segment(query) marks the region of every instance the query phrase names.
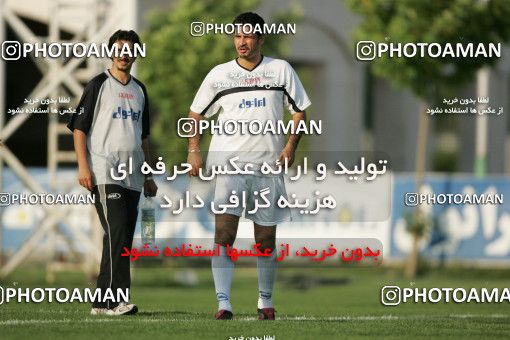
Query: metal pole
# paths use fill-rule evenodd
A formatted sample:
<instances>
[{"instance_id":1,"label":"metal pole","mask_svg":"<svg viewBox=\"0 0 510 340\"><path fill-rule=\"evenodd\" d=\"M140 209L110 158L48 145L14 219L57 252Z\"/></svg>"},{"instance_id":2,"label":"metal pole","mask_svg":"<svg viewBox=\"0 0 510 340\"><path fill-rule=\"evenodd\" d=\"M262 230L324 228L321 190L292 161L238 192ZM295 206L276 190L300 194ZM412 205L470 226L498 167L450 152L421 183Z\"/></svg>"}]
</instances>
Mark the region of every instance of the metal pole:
<instances>
[{"instance_id":1,"label":"metal pole","mask_svg":"<svg viewBox=\"0 0 510 340\"><path fill-rule=\"evenodd\" d=\"M0 58L0 132L3 127L6 114L6 104L5 81L6 77L5 68L5 61ZM3 7L6 6L4 0L0 0L0 42L5 41L6 35L5 24L3 14ZM2 267L3 261L3 224L2 222L3 210L0 210L0 268ZM0 152L0 192L4 191L3 190L3 180L4 164L1 150ZM0 143L0 150L2 146Z\"/></svg>"},{"instance_id":2,"label":"metal pole","mask_svg":"<svg viewBox=\"0 0 510 340\"><path fill-rule=\"evenodd\" d=\"M487 170L487 162L486 158L487 154L488 119L487 115L478 115L476 119L475 144L475 154L474 173L476 177L485 177ZM490 69L486 66L478 70L477 75L477 93L478 99L477 112L479 113L487 107L486 102L480 103L480 98L489 98L489 85ZM480 4L486 7L489 0L479 0Z\"/></svg>"},{"instance_id":3,"label":"metal pole","mask_svg":"<svg viewBox=\"0 0 510 340\"><path fill-rule=\"evenodd\" d=\"M487 148L488 126L488 115L479 115L476 117L475 156L474 172L476 177L485 177L487 170ZM482 67L477 74L477 91L478 101L477 110L479 113L488 106L484 103L480 103L480 98L489 98L489 87L490 69L487 67Z\"/></svg>"}]
</instances>

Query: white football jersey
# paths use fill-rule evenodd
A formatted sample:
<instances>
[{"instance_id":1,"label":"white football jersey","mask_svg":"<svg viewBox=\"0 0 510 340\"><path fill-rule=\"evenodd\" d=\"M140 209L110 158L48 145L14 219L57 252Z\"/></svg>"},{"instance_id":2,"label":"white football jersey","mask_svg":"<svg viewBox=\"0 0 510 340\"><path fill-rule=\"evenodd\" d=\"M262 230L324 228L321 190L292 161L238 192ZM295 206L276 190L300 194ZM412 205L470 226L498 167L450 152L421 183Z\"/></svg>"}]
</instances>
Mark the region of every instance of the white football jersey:
<instances>
[{"instance_id":1,"label":"white football jersey","mask_svg":"<svg viewBox=\"0 0 510 340\"><path fill-rule=\"evenodd\" d=\"M86 86L80 101L67 127L72 131L76 129L83 131L87 136L87 152L88 161L92 171L94 185L107 184L117 184L132 190L142 191L145 178L139 170L144 162L144 155L141 147L142 141L150 134L149 119L149 102L145 86L137 79L131 76L127 84L122 84L107 70L92 79ZM112 178L111 169L117 170L120 164L128 164L131 157L133 168L133 174L120 181Z\"/></svg>"},{"instance_id":2,"label":"white football jersey","mask_svg":"<svg viewBox=\"0 0 510 340\"><path fill-rule=\"evenodd\" d=\"M283 121L284 107L288 109L291 114L304 111L311 103L296 73L287 61L263 56L258 65L251 70L245 69L238 63L237 59L214 67L208 74L201 85L190 108L191 111L202 115L207 118L217 115L216 123L221 124L227 120L244 121L256 120L264 124L269 120L276 126L277 121ZM217 164L226 164L229 158L239 156L239 162L247 162L258 164L265 162L274 163L283 149L286 138L284 134L251 134L239 128L236 134L213 134L208 155L208 165Z\"/></svg>"}]
</instances>

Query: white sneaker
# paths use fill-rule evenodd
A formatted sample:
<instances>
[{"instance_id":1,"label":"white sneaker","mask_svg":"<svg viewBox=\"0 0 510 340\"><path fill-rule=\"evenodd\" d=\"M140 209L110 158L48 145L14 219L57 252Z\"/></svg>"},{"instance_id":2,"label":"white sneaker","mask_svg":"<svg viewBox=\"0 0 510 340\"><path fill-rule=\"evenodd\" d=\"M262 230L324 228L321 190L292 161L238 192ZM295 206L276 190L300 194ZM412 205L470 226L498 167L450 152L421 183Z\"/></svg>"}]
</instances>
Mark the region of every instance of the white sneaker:
<instances>
[{"instance_id":1,"label":"white sneaker","mask_svg":"<svg viewBox=\"0 0 510 340\"><path fill-rule=\"evenodd\" d=\"M137 306L134 304L130 304L123 302L121 302L118 306L112 309L108 309L106 312L107 315L129 315L136 314L138 310Z\"/></svg>"},{"instance_id":2,"label":"white sneaker","mask_svg":"<svg viewBox=\"0 0 510 340\"><path fill-rule=\"evenodd\" d=\"M108 309L106 308L92 308L90 314L93 315L102 315L107 314Z\"/></svg>"}]
</instances>

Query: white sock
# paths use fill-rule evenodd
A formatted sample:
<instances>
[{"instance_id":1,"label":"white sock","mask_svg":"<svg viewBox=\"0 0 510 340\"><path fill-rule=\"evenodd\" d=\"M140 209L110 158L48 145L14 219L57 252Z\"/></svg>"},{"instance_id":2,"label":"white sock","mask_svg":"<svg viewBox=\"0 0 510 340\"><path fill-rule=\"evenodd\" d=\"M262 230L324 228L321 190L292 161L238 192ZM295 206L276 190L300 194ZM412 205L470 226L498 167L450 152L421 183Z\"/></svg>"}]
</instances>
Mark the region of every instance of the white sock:
<instances>
[{"instance_id":1,"label":"white sock","mask_svg":"<svg viewBox=\"0 0 510 340\"><path fill-rule=\"evenodd\" d=\"M234 270L234 263L230 257L226 253L226 247L220 245L220 256L212 256L212 268L213 276L218 304L218 310L225 310L232 311L232 307L230 301L230 296L231 286Z\"/></svg>"},{"instance_id":2,"label":"white sock","mask_svg":"<svg viewBox=\"0 0 510 340\"><path fill-rule=\"evenodd\" d=\"M258 274L259 292L259 296L257 305L259 309L266 308L273 308L272 297L273 288L276 276L277 263L276 259L277 257L277 253L274 249L271 257L257 257L257 268Z\"/></svg>"}]
</instances>

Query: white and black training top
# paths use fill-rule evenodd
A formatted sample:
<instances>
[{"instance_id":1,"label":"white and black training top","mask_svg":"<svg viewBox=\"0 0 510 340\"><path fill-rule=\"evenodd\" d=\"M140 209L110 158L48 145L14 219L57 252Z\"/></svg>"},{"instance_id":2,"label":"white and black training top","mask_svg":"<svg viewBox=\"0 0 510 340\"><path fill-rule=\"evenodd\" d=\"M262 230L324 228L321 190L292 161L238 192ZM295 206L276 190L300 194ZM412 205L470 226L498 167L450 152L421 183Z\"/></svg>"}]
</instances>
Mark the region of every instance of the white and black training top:
<instances>
[{"instance_id":1,"label":"white and black training top","mask_svg":"<svg viewBox=\"0 0 510 340\"><path fill-rule=\"evenodd\" d=\"M264 124L270 120L275 127L277 121L283 121L284 107L288 108L291 114L304 111L311 103L296 73L289 63L283 60L263 56L260 62L251 70L246 69L239 64L237 59L216 66L206 76L199 89L190 108L191 111L202 115L208 118L218 113L217 123L221 124L226 120L237 120L258 121ZM255 164L260 164L264 162L274 163L284 147L285 136L281 134L242 134L240 127L235 134L213 134L209 149L208 160L208 166L215 164L228 164L228 159L236 156L240 157L239 162L249 162Z\"/></svg>"},{"instance_id":2,"label":"white and black training top","mask_svg":"<svg viewBox=\"0 0 510 340\"><path fill-rule=\"evenodd\" d=\"M142 140L149 135L149 102L145 86L137 78L131 76L127 84L122 84L107 70L92 79L86 86L77 108L67 127L72 131L76 129L83 131L87 136L88 161L93 173L93 181L95 185L104 184L117 184L132 190L141 191L144 183L144 176L139 172L145 158L141 147ZM116 175L119 163L128 164L130 156L132 160L132 175L128 175L124 180L116 180L112 178L110 170L114 167Z\"/></svg>"}]
</instances>

